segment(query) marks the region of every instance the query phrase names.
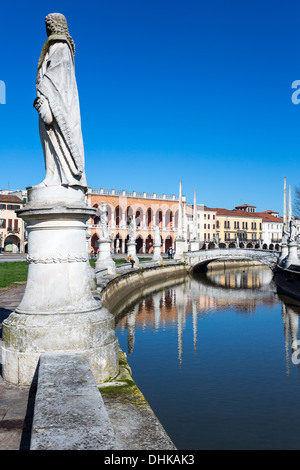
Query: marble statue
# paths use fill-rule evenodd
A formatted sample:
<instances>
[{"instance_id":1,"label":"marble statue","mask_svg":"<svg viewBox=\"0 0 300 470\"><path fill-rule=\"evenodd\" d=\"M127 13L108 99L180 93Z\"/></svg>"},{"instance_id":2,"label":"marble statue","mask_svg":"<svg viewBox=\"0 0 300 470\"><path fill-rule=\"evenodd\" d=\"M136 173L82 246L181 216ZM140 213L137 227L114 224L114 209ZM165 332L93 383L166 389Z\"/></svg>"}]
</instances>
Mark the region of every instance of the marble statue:
<instances>
[{"instance_id":1,"label":"marble statue","mask_svg":"<svg viewBox=\"0 0 300 470\"><path fill-rule=\"evenodd\" d=\"M92 276L87 249L87 221L96 216L96 208L88 205L85 198L86 184L84 165L84 156L78 96L74 70L74 43L68 32L67 22L63 14L53 13L46 16L47 39L40 56L36 81L37 95L34 105L39 114L40 136L44 152L46 171L45 180L38 185L29 187L26 205L18 210L18 216L27 224L28 242L28 276L24 294L19 305L2 323L3 338L1 348L2 375L4 380L15 385L30 387L42 354L78 354L86 356L97 385L116 377L119 370L118 341L115 335L114 316L102 306L101 299L94 296L96 266ZM103 261L108 273L113 272L115 264L110 255L110 240L102 239L104 247L99 265ZM28 50L24 46L24 56Z\"/></svg>"},{"instance_id":2,"label":"marble statue","mask_svg":"<svg viewBox=\"0 0 300 470\"><path fill-rule=\"evenodd\" d=\"M161 246L161 238L160 233L159 226L155 225L154 228L154 244L160 246Z\"/></svg>"},{"instance_id":3,"label":"marble statue","mask_svg":"<svg viewBox=\"0 0 300 470\"><path fill-rule=\"evenodd\" d=\"M33 104L39 114L39 125L40 137L44 153L46 173L45 179L37 187L52 186L72 186L84 188L87 186L84 165L84 154L79 103L74 64L75 46L72 38L69 34L66 18L61 13L53 13L46 16L45 21L46 25L47 39L42 49L38 64L36 83L37 96Z\"/></svg>"},{"instance_id":4,"label":"marble statue","mask_svg":"<svg viewBox=\"0 0 300 470\"><path fill-rule=\"evenodd\" d=\"M218 248L219 246L219 235L220 234L216 233L213 238L213 241Z\"/></svg>"},{"instance_id":5,"label":"marble statue","mask_svg":"<svg viewBox=\"0 0 300 470\"><path fill-rule=\"evenodd\" d=\"M108 220L106 210L106 206L105 202L102 201L101 203L100 210L100 225L102 229L102 234L103 238L108 239L110 238L108 224Z\"/></svg>"},{"instance_id":6,"label":"marble statue","mask_svg":"<svg viewBox=\"0 0 300 470\"><path fill-rule=\"evenodd\" d=\"M289 242L294 242L296 239L296 228L297 228L295 220L293 216L290 221L290 229L289 238Z\"/></svg>"},{"instance_id":7,"label":"marble statue","mask_svg":"<svg viewBox=\"0 0 300 470\"><path fill-rule=\"evenodd\" d=\"M135 242L136 236L136 226L134 217L131 217L130 222L128 227L129 239L130 242Z\"/></svg>"}]
</instances>

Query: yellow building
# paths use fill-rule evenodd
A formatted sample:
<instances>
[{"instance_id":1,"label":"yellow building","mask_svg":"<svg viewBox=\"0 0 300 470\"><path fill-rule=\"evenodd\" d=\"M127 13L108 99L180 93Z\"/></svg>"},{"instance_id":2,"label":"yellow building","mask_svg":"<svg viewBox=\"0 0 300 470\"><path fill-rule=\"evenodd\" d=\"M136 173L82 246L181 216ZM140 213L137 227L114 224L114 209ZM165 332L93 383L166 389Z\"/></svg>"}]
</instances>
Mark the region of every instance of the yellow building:
<instances>
[{"instance_id":1,"label":"yellow building","mask_svg":"<svg viewBox=\"0 0 300 470\"><path fill-rule=\"evenodd\" d=\"M229 210L221 208L216 208L216 233L219 237L219 242L227 247L236 247L238 242L240 247L245 247L252 248L259 247L259 243L262 238L262 217L254 212L243 209L239 209Z\"/></svg>"}]
</instances>

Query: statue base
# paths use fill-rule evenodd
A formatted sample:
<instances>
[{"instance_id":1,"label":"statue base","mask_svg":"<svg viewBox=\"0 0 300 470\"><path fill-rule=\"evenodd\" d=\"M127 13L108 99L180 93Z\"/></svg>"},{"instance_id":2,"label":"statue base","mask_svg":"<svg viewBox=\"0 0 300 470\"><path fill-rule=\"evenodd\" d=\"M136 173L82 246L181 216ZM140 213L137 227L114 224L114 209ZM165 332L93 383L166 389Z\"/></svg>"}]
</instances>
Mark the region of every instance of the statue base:
<instances>
[{"instance_id":1,"label":"statue base","mask_svg":"<svg viewBox=\"0 0 300 470\"><path fill-rule=\"evenodd\" d=\"M105 268L107 269L107 274L115 274L116 272L116 268L115 263L112 257L110 249L111 244L111 240L109 239L100 238L98 241L99 246L99 250L97 260L95 264L95 272L97 277L97 271L102 269Z\"/></svg>"},{"instance_id":2,"label":"statue base","mask_svg":"<svg viewBox=\"0 0 300 470\"><path fill-rule=\"evenodd\" d=\"M280 256L278 260L278 265L283 267L285 263L285 261L287 257L289 252L288 247L285 243L281 248L281 252Z\"/></svg>"},{"instance_id":3,"label":"statue base","mask_svg":"<svg viewBox=\"0 0 300 470\"><path fill-rule=\"evenodd\" d=\"M183 257L186 245L186 242L184 238L176 238L175 241L175 252L174 259L177 260L183 260Z\"/></svg>"},{"instance_id":4,"label":"statue base","mask_svg":"<svg viewBox=\"0 0 300 470\"><path fill-rule=\"evenodd\" d=\"M132 257L133 258L135 262L135 266L137 266L139 265L139 261L136 254L136 242L130 242L130 240L127 244L127 255Z\"/></svg>"},{"instance_id":5,"label":"statue base","mask_svg":"<svg viewBox=\"0 0 300 470\"><path fill-rule=\"evenodd\" d=\"M161 249L161 245L155 245L154 243L153 248L153 252L152 261L157 263L162 262Z\"/></svg>"},{"instance_id":6,"label":"statue base","mask_svg":"<svg viewBox=\"0 0 300 470\"><path fill-rule=\"evenodd\" d=\"M199 251L199 240L197 239L193 239L191 240L190 241L190 251L192 252Z\"/></svg>"},{"instance_id":7,"label":"statue base","mask_svg":"<svg viewBox=\"0 0 300 470\"><path fill-rule=\"evenodd\" d=\"M292 265L297 266L299 266L300 265L300 261L297 254L297 242L290 242L288 245L288 255L284 264L284 268L287 269L288 269L291 267L292 270Z\"/></svg>"},{"instance_id":8,"label":"statue base","mask_svg":"<svg viewBox=\"0 0 300 470\"><path fill-rule=\"evenodd\" d=\"M16 213L27 223L28 239L28 274L26 288L22 301L15 311L3 323L3 335L2 356L3 376L6 381L18 385L30 386L41 353L71 352L84 354L88 357L96 382L101 383L118 374L118 342L115 336L113 315L101 306L101 302L93 297L90 285L90 269L86 243L86 221L95 214L96 209L89 207L85 204L84 192L80 189L57 187L40 187L29 190L27 205ZM61 198L66 196L67 203L63 203Z\"/></svg>"}]
</instances>

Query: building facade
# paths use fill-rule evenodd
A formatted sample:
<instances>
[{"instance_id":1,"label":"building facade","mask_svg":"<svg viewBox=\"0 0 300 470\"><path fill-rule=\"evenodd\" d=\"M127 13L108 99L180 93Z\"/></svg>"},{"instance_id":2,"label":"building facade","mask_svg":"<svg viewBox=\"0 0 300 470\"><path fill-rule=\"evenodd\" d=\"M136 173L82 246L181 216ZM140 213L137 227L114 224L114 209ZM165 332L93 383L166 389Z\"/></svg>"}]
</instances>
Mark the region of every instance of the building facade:
<instances>
[{"instance_id":1,"label":"building facade","mask_svg":"<svg viewBox=\"0 0 300 470\"><path fill-rule=\"evenodd\" d=\"M234 247L238 245L245 248L259 248L262 238L262 217L251 211L247 211L243 209L239 209L229 210L221 208L216 208L216 233L218 234L220 243L229 247Z\"/></svg>"},{"instance_id":2,"label":"building facade","mask_svg":"<svg viewBox=\"0 0 300 470\"><path fill-rule=\"evenodd\" d=\"M212 243L216 234L216 210L208 208L203 204L197 204L197 220L196 225L197 237L200 242L200 249L209 244ZM186 216L187 238L189 241L193 236L193 220L194 214L193 205L187 204L186 207Z\"/></svg>"},{"instance_id":3,"label":"building facade","mask_svg":"<svg viewBox=\"0 0 300 470\"><path fill-rule=\"evenodd\" d=\"M97 254L98 250L98 240L102 235L102 230L100 224L100 207L102 201L106 204L106 210L110 232L112 252L125 254L127 250L129 220L134 217L136 224L136 251L140 254L153 252L154 230L155 225L160 226L161 244L161 252L166 253L171 246L176 251L176 238L178 234L179 196L132 191L96 189L88 188L86 199L88 205L98 209L96 215L88 221L88 240L87 245L89 253ZM200 242L199 249L213 248L217 239L220 247L237 247L260 248L279 250L281 245L282 238L283 220L278 213L270 210L262 212L256 212L256 207L248 204L237 206L232 210L221 208L210 208L202 204L197 204L196 237ZM27 191L18 191L0 190L0 252L26 252L27 236L23 220L17 217L15 211L25 205L27 198ZM183 237L186 241L185 251L189 250L189 242L194 236L194 205L186 203L186 197L182 195L182 227Z\"/></svg>"},{"instance_id":4,"label":"building facade","mask_svg":"<svg viewBox=\"0 0 300 470\"><path fill-rule=\"evenodd\" d=\"M262 248L267 249L275 250L279 250L282 240L283 223L283 219L279 215L278 213L270 210L262 212L256 214L262 216Z\"/></svg>"},{"instance_id":5,"label":"building facade","mask_svg":"<svg viewBox=\"0 0 300 470\"><path fill-rule=\"evenodd\" d=\"M12 253L23 252L25 251L25 236L24 223L22 219L17 217L15 210L22 208L25 203L22 197L22 193L12 194L7 191L6 195L2 191L0 194L0 252L8 252Z\"/></svg>"},{"instance_id":6,"label":"building facade","mask_svg":"<svg viewBox=\"0 0 300 470\"><path fill-rule=\"evenodd\" d=\"M114 253L127 253L128 231L128 223L131 217L135 218L136 226L136 249L137 253L151 253L153 250L154 234L154 225L160 226L160 233L162 241L161 251L165 253L170 247L175 248L175 241L178 231L179 196L171 195L131 191L117 190L93 189L89 188L87 194L87 204L98 209L103 201L106 205L108 223L112 245L112 249ZM90 249L93 253L97 253L98 249L98 245L97 240L102 236L100 223L99 212L88 222L88 228L90 235ZM183 220L185 220L186 202L185 196L182 196ZM183 230L186 235L186 227L184 223Z\"/></svg>"}]
</instances>

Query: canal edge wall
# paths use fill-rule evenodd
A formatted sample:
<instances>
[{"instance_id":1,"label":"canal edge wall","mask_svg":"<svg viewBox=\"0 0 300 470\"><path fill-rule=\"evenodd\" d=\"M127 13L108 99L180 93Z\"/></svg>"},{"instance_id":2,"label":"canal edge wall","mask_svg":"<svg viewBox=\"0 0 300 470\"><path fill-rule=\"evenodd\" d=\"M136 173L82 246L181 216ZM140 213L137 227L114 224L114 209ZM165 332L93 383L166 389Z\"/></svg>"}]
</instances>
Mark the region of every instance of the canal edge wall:
<instances>
[{"instance_id":1,"label":"canal edge wall","mask_svg":"<svg viewBox=\"0 0 300 470\"><path fill-rule=\"evenodd\" d=\"M73 398L76 391L71 380L63 382L65 355L57 355L56 359L58 366L55 375L63 379L49 391L49 379L44 380L53 374L52 361L46 356L41 358L38 374L36 400L34 410L32 433L32 444L31 449L49 450L60 449L70 450L83 449L90 449L94 442L95 448L101 450L176 450L176 447L135 382L125 353L119 347L119 360L120 370L118 376L108 382L98 385L100 410L93 413L92 404L96 402L95 386L91 387L90 371L86 368L80 379L80 390L86 389L93 398L90 406L88 401L80 398L76 401L76 428L65 412L69 405L69 397ZM102 305L110 311L125 303L135 301L134 290L140 290L147 287L151 292L159 282L160 289L166 282L174 283L179 276L186 275L188 271L185 264L176 262L169 265L159 265L140 267L133 270L129 269L113 276L102 276L98 282L98 287L94 292L95 296L100 294ZM86 415L93 417L93 437L92 442L87 441L89 432L85 420ZM77 361L86 359L69 353L68 359L76 368ZM45 393L47 400L51 402L51 407L45 408L44 403ZM103 421L105 414L109 417ZM61 415L65 418L57 420ZM101 434L95 437L95 433Z\"/></svg>"},{"instance_id":2,"label":"canal edge wall","mask_svg":"<svg viewBox=\"0 0 300 470\"><path fill-rule=\"evenodd\" d=\"M119 352L120 364L120 373L116 379L98 386L110 418L118 440L126 450L177 450L174 444L152 409L142 392L135 383L131 369L127 361L127 354L120 348ZM189 271L185 263L176 262L168 265L155 265L136 268L111 276L103 276L98 283L97 293L100 294L102 305L112 313L117 321L119 313L143 295L173 284L180 278L185 277ZM127 428L126 420L131 423L130 432ZM119 415L120 410L123 410L122 420Z\"/></svg>"},{"instance_id":3,"label":"canal edge wall","mask_svg":"<svg viewBox=\"0 0 300 470\"><path fill-rule=\"evenodd\" d=\"M174 280L179 276L186 275L189 271L188 267L183 263L175 263L177 264L165 265L160 265L148 267L141 267L138 269L129 271L109 277L105 277L101 278L102 286L98 287L97 292L100 294L102 305L114 314L114 311L124 307L124 303L135 301L135 291L139 291L144 288L151 291L159 284L160 287L165 281Z\"/></svg>"},{"instance_id":4,"label":"canal edge wall","mask_svg":"<svg viewBox=\"0 0 300 470\"><path fill-rule=\"evenodd\" d=\"M277 291L279 295L282 295L290 299L294 299L295 301L300 302L300 272L291 269L287 269L278 265L274 270L274 280L277 287Z\"/></svg>"}]
</instances>

